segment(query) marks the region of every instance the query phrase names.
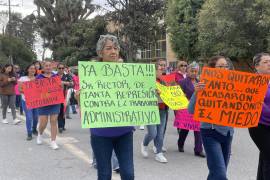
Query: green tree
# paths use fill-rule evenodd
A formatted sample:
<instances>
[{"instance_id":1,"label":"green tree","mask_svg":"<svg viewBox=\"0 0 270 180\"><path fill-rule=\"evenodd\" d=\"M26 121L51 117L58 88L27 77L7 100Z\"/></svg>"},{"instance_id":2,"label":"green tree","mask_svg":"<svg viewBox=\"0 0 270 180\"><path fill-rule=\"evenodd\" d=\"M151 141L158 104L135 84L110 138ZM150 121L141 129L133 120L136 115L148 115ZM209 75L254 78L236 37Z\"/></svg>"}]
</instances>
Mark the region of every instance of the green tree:
<instances>
[{"instance_id":1,"label":"green tree","mask_svg":"<svg viewBox=\"0 0 270 180\"><path fill-rule=\"evenodd\" d=\"M222 53L228 56L243 59L250 59L255 54L269 49L269 43L268 39L270 24L270 0L232 0L228 1L220 0L206 0L198 16L199 36L199 45L202 56L207 57Z\"/></svg>"},{"instance_id":2,"label":"green tree","mask_svg":"<svg viewBox=\"0 0 270 180\"><path fill-rule=\"evenodd\" d=\"M205 0L168 0L167 3L166 21L168 33L169 33L172 47L178 58L191 60L199 56L199 52L197 47L198 39L198 32L197 21L196 17L201 7Z\"/></svg>"},{"instance_id":3,"label":"green tree","mask_svg":"<svg viewBox=\"0 0 270 180\"><path fill-rule=\"evenodd\" d=\"M19 38L7 35L0 35L0 60L1 64L10 63L9 61L9 57L12 56L13 62L14 64L18 64L22 66L23 67L25 67L36 59L36 57L33 51L27 47L23 41Z\"/></svg>"},{"instance_id":4,"label":"green tree","mask_svg":"<svg viewBox=\"0 0 270 180\"><path fill-rule=\"evenodd\" d=\"M92 0L33 0L38 9L39 15L37 18L37 24L40 29L40 33L42 37L46 40L45 47L49 47L53 52L53 58L59 60L64 60L57 55L62 54L57 51L62 51L62 47L67 47L68 45L69 38L72 25L82 20L86 20L98 7L98 6L92 4ZM41 12L44 14L41 17Z\"/></svg>"},{"instance_id":5,"label":"green tree","mask_svg":"<svg viewBox=\"0 0 270 180\"><path fill-rule=\"evenodd\" d=\"M21 14L17 13L12 13L11 15L10 22L7 23L6 30L5 34L7 35L14 36L19 38L26 44L28 48L32 49L35 40L35 36L34 33L36 29L35 18L35 16L31 14L32 15L29 15L24 18L22 18Z\"/></svg>"},{"instance_id":6,"label":"green tree","mask_svg":"<svg viewBox=\"0 0 270 180\"><path fill-rule=\"evenodd\" d=\"M78 60L88 60L93 57L97 56L96 51L96 43L98 40L100 35L108 33L107 32L106 28L107 24L107 23L104 16L98 16L94 18L90 20L82 20L72 25L69 38L67 47L62 47L64 48L59 49L58 53L60 54L56 55L62 58L60 59L64 59L67 64L70 65L77 65Z\"/></svg>"},{"instance_id":7,"label":"green tree","mask_svg":"<svg viewBox=\"0 0 270 180\"><path fill-rule=\"evenodd\" d=\"M153 42L157 40L159 32L164 24L162 22L165 6L164 0L134 0L130 1L124 0L107 0L108 5L114 10L110 14L111 20L114 24L116 28L115 33L121 41L121 43L126 59L136 59L137 50L146 48L148 42Z\"/></svg>"}]
</instances>

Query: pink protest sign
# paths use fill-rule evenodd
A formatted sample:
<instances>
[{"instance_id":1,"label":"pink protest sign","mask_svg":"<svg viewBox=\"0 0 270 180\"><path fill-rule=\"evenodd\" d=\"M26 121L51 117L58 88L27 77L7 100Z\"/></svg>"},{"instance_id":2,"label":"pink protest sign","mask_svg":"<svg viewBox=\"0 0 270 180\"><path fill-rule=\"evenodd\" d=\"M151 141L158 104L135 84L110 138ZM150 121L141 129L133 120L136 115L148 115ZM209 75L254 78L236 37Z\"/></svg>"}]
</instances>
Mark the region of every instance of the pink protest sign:
<instances>
[{"instance_id":1,"label":"pink protest sign","mask_svg":"<svg viewBox=\"0 0 270 180\"><path fill-rule=\"evenodd\" d=\"M177 110L175 116L174 127L181 128L179 129L184 129L196 131L200 131L200 122L196 121L194 121L193 116L191 113L190 115L187 109L182 109L184 110Z\"/></svg>"}]
</instances>

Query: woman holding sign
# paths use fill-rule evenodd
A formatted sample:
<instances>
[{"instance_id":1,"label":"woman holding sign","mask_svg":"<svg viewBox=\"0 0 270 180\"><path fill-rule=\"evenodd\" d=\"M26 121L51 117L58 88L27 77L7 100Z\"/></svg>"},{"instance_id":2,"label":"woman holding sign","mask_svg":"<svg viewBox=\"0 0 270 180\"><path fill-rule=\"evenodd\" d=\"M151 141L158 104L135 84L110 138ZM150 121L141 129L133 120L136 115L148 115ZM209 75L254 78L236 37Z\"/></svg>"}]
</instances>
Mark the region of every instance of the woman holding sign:
<instances>
[{"instance_id":1,"label":"woman holding sign","mask_svg":"<svg viewBox=\"0 0 270 180\"><path fill-rule=\"evenodd\" d=\"M28 65L25 71L27 76L23 76L18 80L19 84L19 91L21 92L22 98L22 106L25 113L26 119L27 136L27 140L29 141L32 140L32 134L37 134L37 130L36 130L38 122L38 110L34 108L35 109L28 109L26 106L26 102L25 97L23 93L22 84L24 82L31 81L35 80L36 69L34 64Z\"/></svg>"},{"instance_id":2,"label":"woman holding sign","mask_svg":"<svg viewBox=\"0 0 270 180\"><path fill-rule=\"evenodd\" d=\"M122 180L134 180L133 150L133 135L134 127L114 127L112 128L90 128L91 136L91 145L97 162L97 166L98 180L106 180L111 179L112 174L111 161L112 153L114 149L116 155L119 162L120 170L120 175ZM116 37L111 35L101 35L97 43L97 52L102 62L119 62L119 56L120 46L118 41Z\"/></svg>"},{"instance_id":3,"label":"woman holding sign","mask_svg":"<svg viewBox=\"0 0 270 180\"><path fill-rule=\"evenodd\" d=\"M161 124L155 125L147 125L147 132L141 145L141 152L143 156L143 157L147 158L148 156L147 148L149 144L152 140L154 141L154 145L156 148L156 153L155 160L161 163L166 163L168 162L166 158L164 156L162 152L163 142L164 138L164 134L166 123L167 116L168 112L168 108L159 96L158 98L159 102L158 103L159 107L160 123ZM162 76L166 69L166 60L162 59L158 59L156 63L156 67L157 81L158 82L162 84L166 84L160 80L161 75Z\"/></svg>"},{"instance_id":4,"label":"woman holding sign","mask_svg":"<svg viewBox=\"0 0 270 180\"><path fill-rule=\"evenodd\" d=\"M257 175L257 180L269 180L270 178L270 86L269 84L267 93L265 97L261 114L260 119L258 126L253 128L249 128L249 132L252 139L260 151L259 160L258 170ZM257 72L257 73L261 74L270 75L270 54L266 53L260 53L256 55L255 55L253 59L253 63Z\"/></svg>"},{"instance_id":5,"label":"woman holding sign","mask_svg":"<svg viewBox=\"0 0 270 180\"><path fill-rule=\"evenodd\" d=\"M197 78L199 70L199 66L196 62L192 62L194 63L189 64L187 70L187 78L184 79L179 82L180 85L187 98L190 99L192 95L194 92L194 84L198 83L198 79ZM200 131L194 131L195 145L194 152L195 156L201 157L205 157L203 150L201 136ZM187 136L189 132L189 130L184 129L180 129L179 134L178 144L178 148L179 152L184 152L184 144Z\"/></svg>"},{"instance_id":6,"label":"woman holding sign","mask_svg":"<svg viewBox=\"0 0 270 180\"><path fill-rule=\"evenodd\" d=\"M207 162L209 173L207 180L227 180L227 176L226 174L230 156L232 139L235 130L231 127L223 126L201 122L201 133L203 145L206 153ZM229 60L222 56L214 56L209 60L208 66L212 68L233 69ZM196 95L198 91L202 91L205 87L205 83L200 82L195 85L195 91L190 100L188 109L190 113L194 114L194 112L196 101Z\"/></svg>"},{"instance_id":7,"label":"woman holding sign","mask_svg":"<svg viewBox=\"0 0 270 180\"><path fill-rule=\"evenodd\" d=\"M50 144L52 149L55 150L59 148L57 144L56 145L57 126L57 119L58 115L60 112L60 104L55 104L57 105L51 105L38 108L39 120L39 127L37 139L37 144L39 145L43 143L42 139L42 135L47 125L48 121L49 117L50 118L51 130L51 144ZM57 75L52 73L52 71L51 62L47 61L45 62L44 63L43 74L39 74L36 78L37 79L49 78L56 77Z\"/></svg>"}]
</instances>

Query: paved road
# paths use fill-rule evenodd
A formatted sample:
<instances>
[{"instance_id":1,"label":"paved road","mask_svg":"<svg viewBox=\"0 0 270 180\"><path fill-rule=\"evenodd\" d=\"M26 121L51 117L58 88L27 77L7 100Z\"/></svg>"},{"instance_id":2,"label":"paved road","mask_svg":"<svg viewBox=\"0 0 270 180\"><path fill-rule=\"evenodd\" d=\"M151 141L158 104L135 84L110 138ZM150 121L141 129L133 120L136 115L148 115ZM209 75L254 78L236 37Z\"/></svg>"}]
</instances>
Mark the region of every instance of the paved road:
<instances>
[{"instance_id":1,"label":"paved road","mask_svg":"<svg viewBox=\"0 0 270 180\"><path fill-rule=\"evenodd\" d=\"M40 145L36 145L36 138L31 142L26 141L25 122L17 126L9 124L8 125L0 124L0 157L1 161L0 166L0 180L84 180L96 180L96 170L90 166L90 162L91 152L89 142L89 131L81 129L79 118L76 114L71 120L67 120L67 131L60 135L57 140L61 148L56 151L51 150L47 144ZM205 180L207 176L206 160L193 156L193 136L191 132L187 139L185 147L185 153L179 153L176 148L177 132L172 126L172 119L168 124L168 130L166 136L165 145L169 151L165 154L169 162L166 164L160 164L154 160L154 154L150 154L149 159L143 159L140 153L140 145L145 131L137 130L134 135L134 147L135 173L136 179L141 180ZM228 174L230 180L256 180L256 173L258 157L258 151L251 141L246 129L237 129L233 140L232 157L229 165ZM113 180L120 180L118 175L113 174ZM48 136L44 139L49 142ZM9 120L11 119L9 113Z\"/></svg>"}]
</instances>

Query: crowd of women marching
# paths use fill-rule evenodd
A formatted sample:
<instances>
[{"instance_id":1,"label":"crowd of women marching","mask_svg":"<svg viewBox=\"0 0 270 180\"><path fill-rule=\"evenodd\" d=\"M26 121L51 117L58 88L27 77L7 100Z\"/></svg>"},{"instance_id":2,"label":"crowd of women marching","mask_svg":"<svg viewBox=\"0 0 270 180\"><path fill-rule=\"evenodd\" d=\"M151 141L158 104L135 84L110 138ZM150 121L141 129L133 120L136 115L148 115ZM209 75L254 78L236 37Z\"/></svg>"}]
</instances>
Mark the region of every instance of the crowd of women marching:
<instances>
[{"instance_id":1,"label":"crowd of women marching","mask_svg":"<svg viewBox=\"0 0 270 180\"><path fill-rule=\"evenodd\" d=\"M21 122L16 116L16 98L17 100L17 107L22 109L26 117L27 140L32 140L32 134L37 135L37 144L43 144L42 136L49 120L51 127L51 145L52 149L59 149L56 140L57 132L62 133L65 129L65 119L69 109L65 107L66 103L47 106L34 109L27 109L22 84L23 82L30 81L58 76L61 78L61 83L66 99L70 99L71 89L75 89L77 101L79 99L80 93L79 89L77 72L70 73L65 65L60 63L57 66L57 72L54 72L50 62L46 61L42 65L38 62L28 65L23 75L14 66L7 64L2 68L0 78L0 90L2 106L2 123L5 124L9 123L6 117L7 109L11 109L13 120L13 124L17 124ZM97 170L98 180L110 180L112 175L112 169L118 169L122 180L135 180L133 158L133 135L135 128L131 127L97 128L91 128L90 133L91 145ZM195 147L194 148L194 155L201 158L205 157L209 171L208 177L204 178L210 180L227 180L227 169L229 163L234 132L234 128L206 123L201 123L201 128L199 132L194 132ZM259 163L257 176L257 180L270 180L270 84L265 98L260 119L259 126L248 129L250 136L259 150ZM154 142L155 161L162 163L167 163L168 161L164 154L165 149L163 145L164 138L166 135L166 129L169 109L159 96L159 92L157 91L160 120L160 125L146 125L146 133L140 144L142 157L148 158L148 148L150 141ZM198 75L200 68L196 62L188 63L184 61L179 61L177 65L177 69L170 73L175 73L175 81L182 89L189 101L188 111L192 114L194 113L197 93L205 88L205 84L201 82ZM122 62L119 56L120 46L116 37L111 35L102 35L97 43L98 62ZM270 75L270 54L266 53L259 53L253 57L254 70L259 74ZM208 62L208 67L229 70L234 70L233 64L227 57L221 56L213 56ZM155 63L156 67L156 81L165 84L160 77L165 74L167 65L165 59L157 59ZM176 144L179 152L183 153L185 141L189 131L182 129L178 129L179 138ZM76 113L74 106L75 102L71 104L74 113ZM16 94L16 88L20 92ZM72 101L68 100L67 105ZM116 163L117 168L114 167Z\"/></svg>"}]
</instances>

